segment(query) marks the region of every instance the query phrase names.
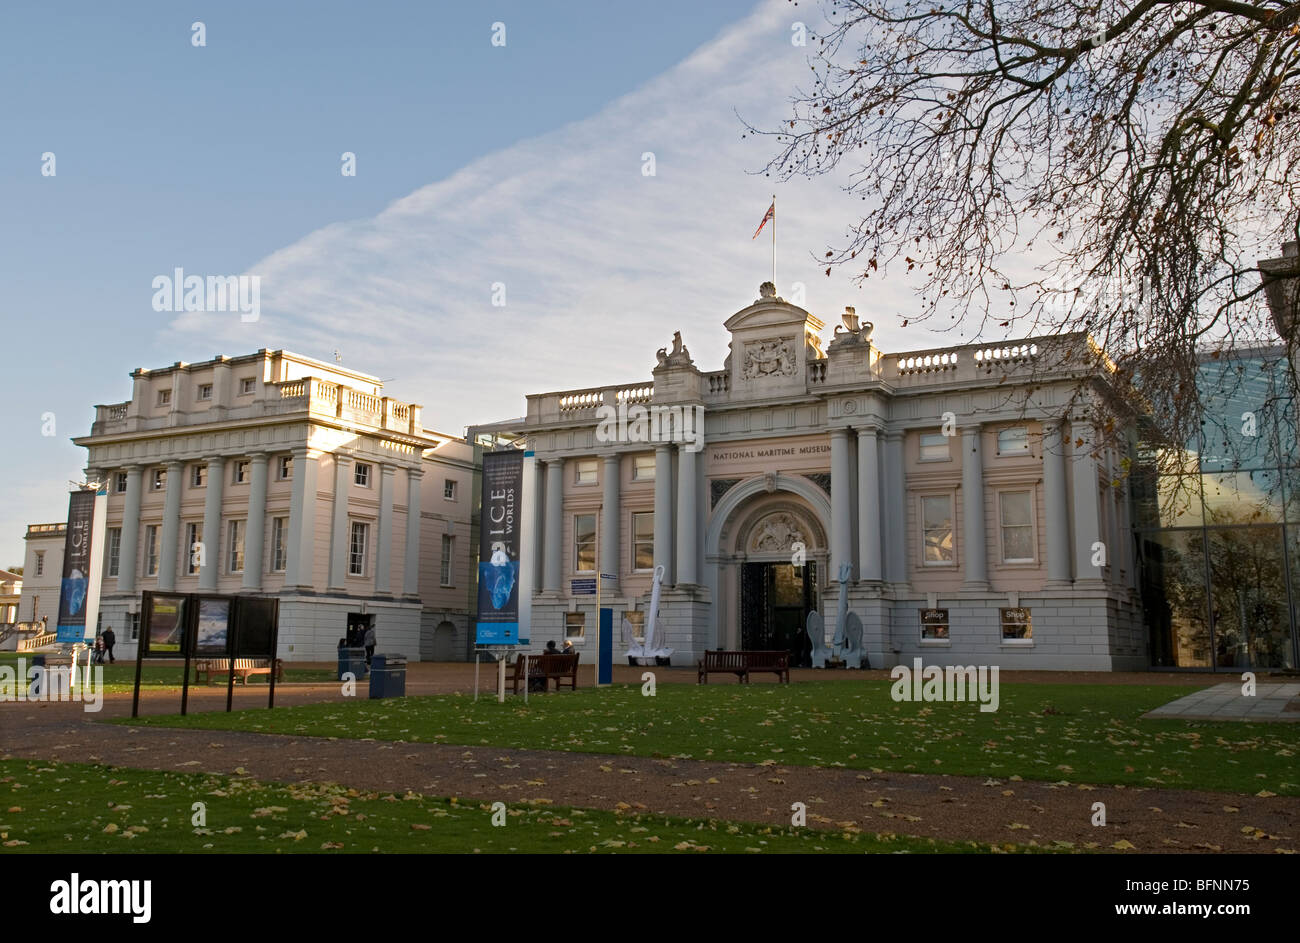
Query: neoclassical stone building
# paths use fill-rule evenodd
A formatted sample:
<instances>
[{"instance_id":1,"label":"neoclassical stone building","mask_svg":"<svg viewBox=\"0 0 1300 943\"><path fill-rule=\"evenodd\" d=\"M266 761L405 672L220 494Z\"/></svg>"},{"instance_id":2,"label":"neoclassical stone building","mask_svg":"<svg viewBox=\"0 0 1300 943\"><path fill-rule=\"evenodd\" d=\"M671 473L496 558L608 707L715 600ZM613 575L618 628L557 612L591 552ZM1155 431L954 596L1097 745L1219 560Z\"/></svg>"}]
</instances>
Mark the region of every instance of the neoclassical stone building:
<instances>
[{"instance_id":1,"label":"neoclassical stone building","mask_svg":"<svg viewBox=\"0 0 1300 943\"><path fill-rule=\"evenodd\" d=\"M688 663L708 648L788 648L798 656L807 650L802 628L813 609L825 616L828 640L834 634L840 570L846 566L849 606L864 623L864 650L872 668L912 662L998 665L1010 669L1140 669L1148 662L1135 576L1129 500L1118 483L1121 455L1098 449L1077 392L1107 378L1054 367L1062 351L1092 344L1084 335L891 354L880 351L850 309L825 344L822 320L780 298L766 282L758 300L729 317L730 352L722 369L703 373L680 343L661 351L651 380L617 386L528 395L525 418L473 428L470 435L522 437L537 457L536 578L532 607L532 644L592 634L595 599L583 593L598 572L606 574L603 603L637 624L643 618L655 565L666 567L660 613L676 663ZM636 418L638 408L679 430L674 441L650 441L635 421L610 429L610 413Z\"/></svg>"},{"instance_id":2,"label":"neoclassical stone building","mask_svg":"<svg viewBox=\"0 0 1300 943\"><path fill-rule=\"evenodd\" d=\"M91 434L73 440L88 450L86 480L106 482L109 496L100 626L113 626L125 656L135 654L142 590L277 595L280 599L279 655L290 660L331 660L349 625L373 625L382 649L418 658L464 658L468 643L469 564L474 480L473 450L461 439L424 429L419 405L389 399L376 377L280 350L133 371L130 400L97 407Z\"/></svg>"}]
</instances>

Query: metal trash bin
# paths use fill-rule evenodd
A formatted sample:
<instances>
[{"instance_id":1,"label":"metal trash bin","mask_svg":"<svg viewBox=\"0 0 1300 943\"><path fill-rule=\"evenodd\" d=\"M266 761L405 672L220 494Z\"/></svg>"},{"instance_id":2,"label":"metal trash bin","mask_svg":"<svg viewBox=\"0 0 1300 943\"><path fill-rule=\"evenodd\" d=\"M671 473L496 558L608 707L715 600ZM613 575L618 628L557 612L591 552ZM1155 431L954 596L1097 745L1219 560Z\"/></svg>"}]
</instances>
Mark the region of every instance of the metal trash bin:
<instances>
[{"instance_id":1,"label":"metal trash bin","mask_svg":"<svg viewBox=\"0 0 1300 943\"><path fill-rule=\"evenodd\" d=\"M402 654L384 654L376 653L372 657L369 692L370 699L404 696L407 665L407 657Z\"/></svg>"},{"instance_id":2,"label":"metal trash bin","mask_svg":"<svg viewBox=\"0 0 1300 943\"><path fill-rule=\"evenodd\" d=\"M356 680L365 676L368 670L365 658L365 648L338 648L338 680L343 682L345 673L351 673Z\"/></svg>"}]
</instances>

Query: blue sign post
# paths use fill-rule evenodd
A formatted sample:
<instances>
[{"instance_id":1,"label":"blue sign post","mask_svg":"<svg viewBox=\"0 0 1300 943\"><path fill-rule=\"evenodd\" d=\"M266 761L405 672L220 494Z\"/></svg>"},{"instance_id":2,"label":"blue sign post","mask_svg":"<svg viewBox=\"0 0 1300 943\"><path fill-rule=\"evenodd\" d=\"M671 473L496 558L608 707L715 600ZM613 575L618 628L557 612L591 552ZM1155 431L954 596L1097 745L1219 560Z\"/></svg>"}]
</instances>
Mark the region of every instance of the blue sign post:
<instances>
[{"instance_id":1,"label":"blue sign post","mask_svg":"<svg viewBox=\"0 0 1300 943\"><path fill-rule=\"evenodd\" d=\"M612 683L612 658L613 636L612 626L613 610L609 608L599 608L599 620L600 634L598 652L598 685L607 685Z\"/></svg>"}]
</instances>

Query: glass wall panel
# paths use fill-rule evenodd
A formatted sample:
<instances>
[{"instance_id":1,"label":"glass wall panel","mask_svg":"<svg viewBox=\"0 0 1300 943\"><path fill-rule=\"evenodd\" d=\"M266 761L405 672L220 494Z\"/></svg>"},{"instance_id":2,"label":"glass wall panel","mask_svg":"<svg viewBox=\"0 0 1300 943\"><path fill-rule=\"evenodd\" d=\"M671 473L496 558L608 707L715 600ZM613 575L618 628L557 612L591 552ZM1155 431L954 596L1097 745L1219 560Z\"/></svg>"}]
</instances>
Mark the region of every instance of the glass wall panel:
<instances>
[{"instance_id":1,"label":"glass wall panel","mask_svg":"<svg viewBox=\"0 0 1300 943\"><path fill-rule=\"evenodd\" d=\"M1281 476L1276 470L1258 470L1203 474L1203 488L1206 523L1220 525L1265 523L1281 523L1283 506Z\"/></svg>"},{"instance_id":2,"label":"glass wall panel","mask_svg":"<svg viewBox=\"0 0 1300 943\"><path fill-rule=\"evenodd\" d=\"M1218 667L1247 668L1284 668L1292 666L1292 650L1287 599L1287 580L1280 527L1207 528L1208 555L1211 580L1211 605Z\"/></svg>"},{"instance_id":3,"label":"glass wall panel","mask_svg":"<svg viewBox=\"0 0 1300 943\"><path fill-rule=\"evenodd\" d=\"M1142 596L1151 647L1151 659L1154 666L1190 668L1213 666L1213 655L1207 615L1206 564L1202 529L1150 531L1139 534L1139 549L1142 560Z\"/></svg>"}]
</instances>

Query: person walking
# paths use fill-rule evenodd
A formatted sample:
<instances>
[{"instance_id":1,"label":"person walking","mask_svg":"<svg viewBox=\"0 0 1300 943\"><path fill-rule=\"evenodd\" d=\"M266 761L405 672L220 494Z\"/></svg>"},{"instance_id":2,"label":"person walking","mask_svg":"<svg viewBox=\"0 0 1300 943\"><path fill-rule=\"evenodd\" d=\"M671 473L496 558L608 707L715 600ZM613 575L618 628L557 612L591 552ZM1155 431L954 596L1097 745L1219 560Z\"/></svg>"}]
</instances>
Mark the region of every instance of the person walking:
<instances>
[{"instance_id":1,"label":"person walking","mask_svg":"<svg viewBox=\"0 0 1300 943\"><path fill-rule=\"evenodd\" d=\"M104 644L102 635L97 635L94 641L93 645L92 664L103 664L104 660Z\"/></svg>"},{"instance_id":2,"label":"person walking","mask_svg":"<svg viewBox=\"0 0 1300 943\"><path fill-rule=\"evenodd\" d=\"M115 658L113 653L113 649L116 641L114 632L110 624L105 630L102 636L104 648L110 663L115 663Z\"/></svg>"},{"instance_id":3,"label":"person walking","mask_svg":"<svg viewBox=\"0 0 1300 943\"><path fill-rule=\"evenodd\" d=\"M371 665L372 659L376 644L376 636L372 626L366 629L363 642L366 654L366 663L368 667Z\"/></svg>"}]
</instances>

